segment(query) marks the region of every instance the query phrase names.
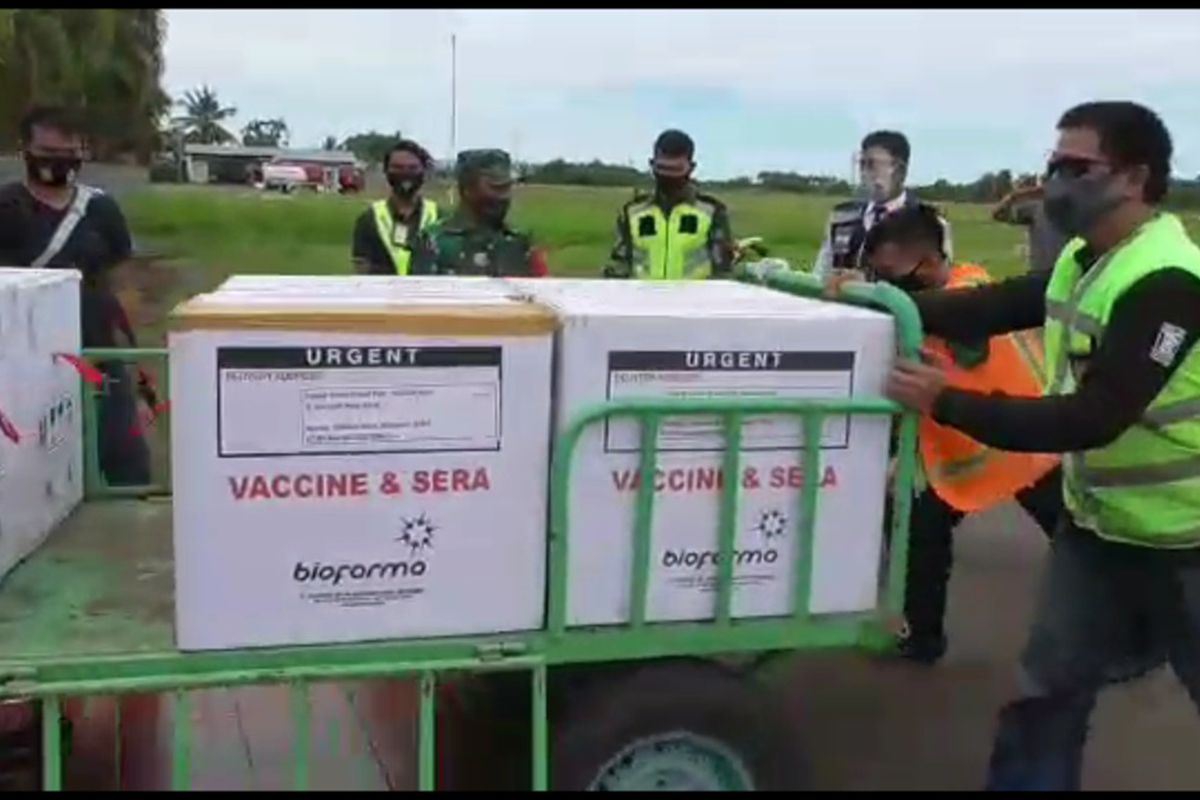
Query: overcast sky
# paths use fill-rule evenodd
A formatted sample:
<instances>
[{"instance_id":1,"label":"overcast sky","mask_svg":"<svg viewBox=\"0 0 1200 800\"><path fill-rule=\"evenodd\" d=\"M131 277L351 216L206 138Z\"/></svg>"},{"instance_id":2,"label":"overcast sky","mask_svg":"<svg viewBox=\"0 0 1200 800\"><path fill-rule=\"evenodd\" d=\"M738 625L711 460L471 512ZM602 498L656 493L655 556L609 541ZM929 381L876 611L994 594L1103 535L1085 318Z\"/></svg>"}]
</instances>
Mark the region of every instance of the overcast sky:
<instances>
[{"instance_id":1,"label":"overcast sky","mask_svg":"<svg viewBox=\"0 0 1200 800\"><path fill-rule=\"evenodd\" d=\"M718 178L773 169L847 176L856 142L871 129L888 126L906 132L913 145L912 181L971 179L993 168L1035 171L1052 145L1057 115L1076 102L1092 99L1135 99L1162 113L1176 140L1176 172L1191 177L1200 172L1200 11L898 11L322 10L167 10L166 85L172 96L207 82L225 103L238 107L237 128L253 117L284 117L291 127L293 146L317 146L326 135L342 137L365 130L401 131L420 140L439 158L450 152L451 32L458 39L458 147L502 146L522 160L602 160L644 166L654 136L664 127L683 127L696 139L701 176Z\"/></svg>"}]
</instances>

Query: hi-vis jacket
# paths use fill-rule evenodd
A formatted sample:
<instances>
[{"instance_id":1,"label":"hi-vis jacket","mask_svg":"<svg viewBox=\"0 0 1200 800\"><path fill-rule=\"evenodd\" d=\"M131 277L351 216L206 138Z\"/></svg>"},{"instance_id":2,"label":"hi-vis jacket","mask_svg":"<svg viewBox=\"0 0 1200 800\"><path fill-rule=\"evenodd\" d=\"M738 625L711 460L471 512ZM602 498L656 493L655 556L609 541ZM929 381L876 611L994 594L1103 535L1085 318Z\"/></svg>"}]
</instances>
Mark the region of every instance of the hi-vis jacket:
<instances>
[{"instance_id":1,"label":"hi-vis jacket","mask_svg":"<svg viewBox=\"0 0 1200 800\"><path fill-rule=\"evenodd\" d=\"M921 419L919 427L920 449L925 476L938 497L957 510L968 513L984 510L1008 499L1037 481L1057 466L1060 458L1055 454L1017 453L991 449L961 432L939 424L928 415ZM1043 348L1036 331L1022 331L989 338L985 360L975 366L956 363L952 348L945 341L927 336L926 347L939 354L948 367L948 386L983 393L998 391L1014 396L1037 397L1042 395L1046 384ZM947 289L964 288L991 282L987 271L979 266L966 264L953 267Z\"/></svg>"},{"instance_id":2,"label":"hi-vis jacket","mask_svg":"<svg viewBox=\"0 0 1200 800\"><path fill-rule=\"evenodd\" d=\"M726 208L720 201L692 188L683 201L668 208L657 196L639 195L622 207L617 220L617 239L606 274L611 277L628 277L653 280L682 279L700 279L728 274L732 268L733 245Z\"/></svg>"}]
</instances>

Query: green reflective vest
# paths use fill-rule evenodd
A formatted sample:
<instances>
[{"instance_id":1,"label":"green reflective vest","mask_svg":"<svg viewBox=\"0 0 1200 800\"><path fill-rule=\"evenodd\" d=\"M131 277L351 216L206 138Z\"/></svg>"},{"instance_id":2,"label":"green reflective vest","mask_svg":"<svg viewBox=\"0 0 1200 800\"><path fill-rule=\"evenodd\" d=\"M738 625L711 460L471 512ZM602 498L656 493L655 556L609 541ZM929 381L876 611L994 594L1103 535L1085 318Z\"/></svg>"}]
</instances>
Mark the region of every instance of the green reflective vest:
<instances>
[{"instance_id":1,"label":"green reflective vest","mask_svg":"<svg viewBox=\"0 0 1200 800\"><path fill-rule=\"evenodd\" d=\"M711 258L708 249L708 239L717 207L701 198L675 205L667 215L651 198L644 202L632 204L627 211L631 245L634 278L655 280L708 278L712 271Z\"/></svg>"},{"instance_id":2,"label":"green reflective vest","mask_svg":"<svg viewBox=\"0 0 1200 800\"><path fill-rule=\"evenodd\" d=\"M411 258L411 253L406 243L408 238L407 226L394 220L388 199L373 202L372 209L379 236L390 256L397 274L403 276L408 274ZM438 206L434 201L422 198L418 230L424 230L438 219Z\"/></svg>"},{"instance_id":3,"label":"green reflective vest","mask_svg":"<svg viewBox=\"0 0 1200 800\"><path fill-rule=\"evenodd\" d=\"M1106 447L1063 455L1065 501L1076 523L1109 540L1158 548L1185 548L1200 544L1200 347L1178 353L1183 332L1164 326L1154 347L1166 364L1171 357L1179 364L1167 384L1138 421ZM1051 375L1047 394L1072 393L1089 357L1103 336L1115 303L1134 283L1154 271L1170 267L1185 269L1200 278L1200 249L1191 241L1177 216L1161 212L1084 273L1075 256L1085 244L1078 239L1066 246L1055 266L1046 294L1046 362Z\"/></svg>"}]
</instances>

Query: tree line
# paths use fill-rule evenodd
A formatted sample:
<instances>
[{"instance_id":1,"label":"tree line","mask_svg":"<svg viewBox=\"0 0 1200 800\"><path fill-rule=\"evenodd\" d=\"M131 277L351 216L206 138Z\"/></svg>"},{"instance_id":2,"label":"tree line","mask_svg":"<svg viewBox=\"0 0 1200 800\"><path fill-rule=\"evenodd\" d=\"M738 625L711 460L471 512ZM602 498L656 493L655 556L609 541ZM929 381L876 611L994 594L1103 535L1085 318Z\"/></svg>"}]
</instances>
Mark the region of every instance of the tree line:
<instances>
[{"instance_id":1,"label":"tree line","mask_svg":"<svg viewBox=\"0 0 1200 800\"><path fill-rule=\"evenodd\" d=\"M649 172L629 166L606 164L599 161L577 163L556 160L543 164L522 164L517 167L522 180L530 183L649 188L654 180ZM1008 169L985 173L973 181L958 183L940 179L930 184L911 186L912 190L923 199L936 203L995 203L1016 188L1033 184L1037 177L1033 174L1015 175ZM714 191L737 189L754 189L836 197L853 196L856 187L843 178L778 171L763 171L753 177L743 176L725 180L702 181L703 186ZM1172 179L1168 203L1172 208L1200 209L1200 179Z\"/></svg>"},{"instance_id":2,"label":"tree line","mask_svg":"<svg viewBox=\"0 0 1200 800\"><path fill-rule=\"evenodd\" d=\"M223 103L214 89L203 85L174 100L162 88L165 19L161 9L0 9L0 150L15 150L19 117L34 103L60 103L81 109L92 156L101 161L133 156L144 164L158 153L175 151L184 143L285 147L290 143L290 130L285 120L276 116L251 119L238 132L229 128L238 108ZM557 159L542 163L517 163L518 179L528 183L612 187L649 187L653 181L647 170L595 160L584 163ZM757 175L704 183L713 189L755 188L845 198L855 190L846 179L781 171L760 171ZM944 180L912 188L931 202L994 202L1034 177L1000 169L963 184ZM370 166L378 165L401 133L370 130L345 137L325 136L322 149L348 151ZM1170 205L1184 208L1200 208L1200 179L1172 181Z\"/></svg>"},{"instance_id":3,"label":"tree line","mask_svg":"<svg viewBox=\"0 0 1200 800\"><path fill-rule=\"evenodd\" d=\"M171 104L161 85L165 20L160 9L82 9L0 9L0 148L11 151L17 143L19 119L32 104L58 103L78 108L89 133L89 145L94 158L106 160L131 154L146 159L161 146L161 120Z\"/></svg>"}]
</instances>

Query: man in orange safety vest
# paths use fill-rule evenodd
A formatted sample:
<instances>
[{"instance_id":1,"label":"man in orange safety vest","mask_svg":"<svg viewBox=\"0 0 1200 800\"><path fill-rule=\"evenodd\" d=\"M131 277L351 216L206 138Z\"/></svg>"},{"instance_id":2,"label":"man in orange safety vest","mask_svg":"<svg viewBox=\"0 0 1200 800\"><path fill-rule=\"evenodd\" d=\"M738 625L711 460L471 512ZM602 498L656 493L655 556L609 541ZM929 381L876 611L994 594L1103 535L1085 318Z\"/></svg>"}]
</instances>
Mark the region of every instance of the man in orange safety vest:
<instances>
[{"instance_id":1,"label":"man in orange safety vest","mask_svg":"<svg viewBox=\"0 0 1200 800\"><path fill-rule=\"evenodd\" d=\"M913 502L905 608L906 624L897 644L900 656L931 665L943 656L947 646L944 628L947 589L952 561L952 531L966 515L987 509L1014 497L1049 536L1063 509L1058 455L998 451L925 416L919 422L920 482L925 484ZM936 208L920 203L890 215L873 228L865 241L863 255L869 278L886 281L907 292L972 286L991 281L985 268L969 264L952 265L944 254L942 225ZM979 392L1003 391L1010 395L1041 397L1045 383L1042 345L1035 332L1017 332L975 342L951 342L928 336L925 342L926 357L942 363L949 373L949 385Z\"/></svg>"}]
</instances>

